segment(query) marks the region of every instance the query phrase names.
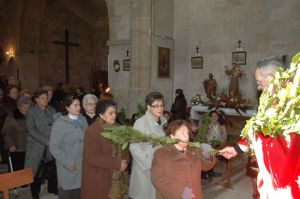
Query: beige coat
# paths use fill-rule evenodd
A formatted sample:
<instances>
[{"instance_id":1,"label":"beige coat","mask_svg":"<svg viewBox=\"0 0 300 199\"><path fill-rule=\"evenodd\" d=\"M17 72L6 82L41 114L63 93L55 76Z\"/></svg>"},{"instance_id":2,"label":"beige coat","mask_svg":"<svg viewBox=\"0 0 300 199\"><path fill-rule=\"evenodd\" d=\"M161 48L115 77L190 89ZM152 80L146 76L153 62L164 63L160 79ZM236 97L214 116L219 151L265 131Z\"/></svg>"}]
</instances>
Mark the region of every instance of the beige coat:
<instances>
[{"instance_id":1,"label":"beige coat","mask_svg":"<svg viewBox=\"0 0 300 199\"><path fill-rule=\"evenodd\" d=\"M132 163L132 167L129 188L129 197L136 199L155 199L155 189L152 184L151 179L150 171L152 163L153 155L155 151L158 147L154 147L149 143L136 143L134 144L130 144L130 151L133 158ZM163 125L166 124L166 119L163 117L161 117L161 125L158 124L153 117L151 113L148 110L145 115L137 120L134 125L134 128L138 130L147 135L150 134L154 134L160 136L164 136L165 134L163 129Z\"/></svg>"},{"instance_id":2,"label":"beige coat","mask_svg":"<svg viewBox=\"0 0 300 199\"><path fill-rule=\"evenodd\" d=\"M201 178L201 170L207 171L213 168L216 163L216 158L214 157L212 162L205 161L202 156L201 152L194 149L188 148L185 154L184 154L178 150L173 146L165 146L157 150L154 155L151 172L152 182L156 189L156 199L180 199L185 187L191 188L195 196L195 199L202 199Z\"/></svg>"}]
</instances>

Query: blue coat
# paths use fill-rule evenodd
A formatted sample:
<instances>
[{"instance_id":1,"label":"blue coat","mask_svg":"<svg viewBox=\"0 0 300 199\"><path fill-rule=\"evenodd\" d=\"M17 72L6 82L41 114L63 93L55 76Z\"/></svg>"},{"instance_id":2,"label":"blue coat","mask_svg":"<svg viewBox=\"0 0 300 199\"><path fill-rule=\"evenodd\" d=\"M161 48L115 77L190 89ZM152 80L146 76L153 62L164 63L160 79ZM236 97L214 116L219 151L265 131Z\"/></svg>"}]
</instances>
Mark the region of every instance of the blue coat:
<instances>
[{"instance_id":1,"label":"blue coat","mask_svg":"<svg viewBox=\"0 0 300 199\"><path fill-rule=\"evenodd\" d=\"M83 142L84 134L85 130L88 126L86 119L81 115L79 116L78 121L72 120L66 115L62 115L55 121L51 131L49 148L51 153L56 160L57 172L58 182L58 186L66 190L76 189L81 187L82 164L83 148ZM71 165L75 165L76 169L74 172L69 169Z\"/></svg>"}]
</instances>

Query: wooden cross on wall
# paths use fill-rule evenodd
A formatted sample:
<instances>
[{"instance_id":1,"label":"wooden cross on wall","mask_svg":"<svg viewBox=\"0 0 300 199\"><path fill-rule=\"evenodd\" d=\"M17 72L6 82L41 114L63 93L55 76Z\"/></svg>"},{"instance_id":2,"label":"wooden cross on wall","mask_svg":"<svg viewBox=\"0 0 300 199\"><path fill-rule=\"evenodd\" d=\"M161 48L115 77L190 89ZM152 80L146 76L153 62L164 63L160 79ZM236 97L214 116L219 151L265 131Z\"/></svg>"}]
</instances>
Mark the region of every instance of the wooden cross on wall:
<instances>
[{"instance_id":1,"label":"wooden cross on wall","mask_svg":"<svg viewBox=\"0 0 300 199\"><path fill-rule=\"evenodd\" d=\"M65 47L65 70L66 70L65 74L66 79L66 83L69 83L69 46L79 47L79 44L75 43L69 42L69 34L67 28L65 31L65 41L53 41L54 44L60 45L64 45Z\"/></svg>"}]
</instances>

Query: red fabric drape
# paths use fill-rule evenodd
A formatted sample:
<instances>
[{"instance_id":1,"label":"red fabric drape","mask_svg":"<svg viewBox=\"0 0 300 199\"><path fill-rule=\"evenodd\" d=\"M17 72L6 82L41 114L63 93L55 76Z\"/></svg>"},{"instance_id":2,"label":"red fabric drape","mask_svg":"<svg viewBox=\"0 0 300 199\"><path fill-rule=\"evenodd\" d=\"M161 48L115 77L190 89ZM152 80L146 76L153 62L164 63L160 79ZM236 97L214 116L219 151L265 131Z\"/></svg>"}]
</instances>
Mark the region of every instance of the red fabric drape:
<instances>
[{"instance_id":1,"label":"red fabric drape","mask_svg":"<svg viewBox=\"0 0 300 199\"><path fill-rule=\"evenodd\" d=\"M264 136L261 134L256 135L254 139L251 140L252 142L259 166L260 170L258 181L258 188L262 196L266 196L265 198L273 199L280 198L284 195L284 199L288 199L291 198L296 199L300 199L300 136L294 133L292 133L286 138L282 136L274 138L272 137ZM246 145L247 143L245 139L243 139L238 142L239 145Z\"/></svg>"}]
</instances>

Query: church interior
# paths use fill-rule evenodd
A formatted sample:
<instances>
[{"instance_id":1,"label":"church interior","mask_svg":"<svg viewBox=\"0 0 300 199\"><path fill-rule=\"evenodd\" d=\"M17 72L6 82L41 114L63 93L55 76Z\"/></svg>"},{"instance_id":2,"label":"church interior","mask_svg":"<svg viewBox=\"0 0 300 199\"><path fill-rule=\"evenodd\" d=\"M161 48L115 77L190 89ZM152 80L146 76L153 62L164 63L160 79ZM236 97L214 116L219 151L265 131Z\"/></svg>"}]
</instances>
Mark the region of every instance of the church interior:
<instances>
[{"instance_id":1,"label":"church interior","mask_svg":"<svg viewBox=\"0 0 300 199\"><path fill-rule=\"evenodd\" d=\"M177 88L182 90L186 99L186 119L192 120L193 124L199 127L208 106L223 107L225 114L229 115L227 132L237 138L247 121L256 111L258 104L258 93L255 73L257 62L262 59L271 56L279 57L287 68L290 64L292 58L300 49L300 0L254 0L250 1L232 0L74 0L0 0L0 72L2 95L4 97L6 87L13 78L21 90L26 90L31 93L47 84L55 89L63 83L66 93L73 93L80 88L86 93L109 93L118 107L118 111L122 110L126 121L130 121L135 113L139 112L139 105L144 105L147 94L154 91L162 93L164 97L164 109L171 112L172 105L176 97ZM202 178L202 190L205 198L252 198L251 181L245 174L247 157L242 156L231 162L222 160L215 170L224 173L210 181ZM19 191L19 198L31 198L27 187ZM46 193L44 185L43 186L41 198L57 198L57 196ZM224 178L226 183L219 184Z\"/></svg>"}]
</instances>

